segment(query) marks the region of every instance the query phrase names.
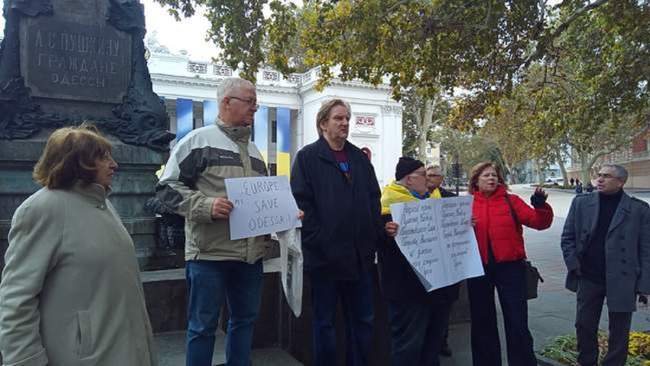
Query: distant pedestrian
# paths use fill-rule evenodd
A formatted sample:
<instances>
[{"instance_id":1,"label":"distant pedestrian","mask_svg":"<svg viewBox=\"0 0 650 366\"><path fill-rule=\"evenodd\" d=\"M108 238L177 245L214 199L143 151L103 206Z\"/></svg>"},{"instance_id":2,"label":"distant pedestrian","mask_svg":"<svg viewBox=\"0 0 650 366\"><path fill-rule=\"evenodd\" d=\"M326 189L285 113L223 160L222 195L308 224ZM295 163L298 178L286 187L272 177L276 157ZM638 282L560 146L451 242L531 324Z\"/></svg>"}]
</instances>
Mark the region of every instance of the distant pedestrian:
<instances>
[{"instance_id":1,"label":"distant pedestrian","mask_svg":"<svg viewBox=\"0 0 650 366\"><path fill-rule=\"evenodd\" d=\"M585 189L587 193L590 193L594 191L594 187L592 183L590 182L588 183L587 184L586 189Z\"/></svg>"},{"instance_id":2,"label":"distant pedestrian","mask_svg":"<svg viewBox=\"0 0 650 366\"><path fill-rule=\"evenodd\" d=\"M583 187L582 182L576 179L575 193L578 194L582 194L583 192Z\"/></svg>"},{"instance_id":3,"label":"distant pedestrian","mask_svg":"<svg viewBox=\"0 0 650 366\"><path fill-rule=\"evenodd\" d=\"M567 216L561 238L561 245L568 274L566 280L566 288L577 293L576 326L579 365L596 365L598 361L598 332L602 309L605 298L607 302L609 330L608 350L603 361L602 366L620 366L626 363L632 312L636 310L636 294L647 295L650 291L650 208L647 203L626 194L623 189L628 173L622 166L606 164L601 167L597 180L597 193L584 194L574 198Z\"/></svg>"},{"instance_id":4,"label":"distant pedestrian","mask_svg":"<svg viewBox=\"0 0 650 366\"><path fill-rule=\"evenodd\" d=\"M575 181L575 179L572 177L570 180L570 186L572 186L573 188Z\"/></svg>"}]
</instances>

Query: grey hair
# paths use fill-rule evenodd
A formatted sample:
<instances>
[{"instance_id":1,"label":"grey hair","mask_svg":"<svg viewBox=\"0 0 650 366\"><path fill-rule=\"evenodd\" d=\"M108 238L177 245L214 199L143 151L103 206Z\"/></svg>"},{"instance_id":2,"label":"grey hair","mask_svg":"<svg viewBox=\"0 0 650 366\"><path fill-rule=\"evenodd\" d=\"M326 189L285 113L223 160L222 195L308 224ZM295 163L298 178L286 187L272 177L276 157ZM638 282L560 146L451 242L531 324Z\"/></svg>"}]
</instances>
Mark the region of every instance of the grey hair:
<instances>
[{"instance_id":1,"label":"grey hair","mask_svg":"<svg viewBox=\"0 0 650 366\"><path fill-rule=\"evenodd\" d=\"M607 167L607 168L611 168L615 170L616 177L620 179L624 182L626 182L628 177L628 172L623 166L616 164L603 164L600 169Z\"/></svg>"},{"instance_id":2,"label":"grey hair","mask_svg":"<svg viewBox=\"0 0 650 366\"><path fill-rule=\"evenodd\" d=\"M224 97L228 96L234 89L242 88L247 87L251 87L255 88L255 85L251 82L247 80L241 78L235 77L231 77L223 80L219 85L217 89L217 100L220 105L223 101Z\"/></svg>"}]
</instances>

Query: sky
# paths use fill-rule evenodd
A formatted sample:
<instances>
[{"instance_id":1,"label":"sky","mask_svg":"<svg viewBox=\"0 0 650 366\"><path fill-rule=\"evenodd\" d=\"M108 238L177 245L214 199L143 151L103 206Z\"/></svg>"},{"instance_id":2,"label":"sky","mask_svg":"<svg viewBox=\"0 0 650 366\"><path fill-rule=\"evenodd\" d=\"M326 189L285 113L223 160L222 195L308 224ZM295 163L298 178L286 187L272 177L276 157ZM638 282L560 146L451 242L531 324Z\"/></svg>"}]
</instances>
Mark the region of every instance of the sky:
<instances>
[{"instance_id":1,"label":"sky","mask_svg":"<svg viewBox=\"0 0 650 366\"><path fill-rule=\"evenodd\" d=\"M205 41L206 32L209 27L209 23L202 15L197 13L191 18L178 22L164 9L157 3L152 0L139 0L144 4L145 10L145 18L147 30L147 35L156 32L158 41L175 53L181 50L187 50L192 60L204 60L208 61L212 57L217 55L217 48L213 43Z\"/></svg>"},{"instance_id":2,"label":"sky","mask_svg":"<svg viewBox=\"0 0 650 366\"><path fill-rule=\"evenodd\" d=\"M157 3L152 0L139 0L143 3L145 10L145 18L147 30L147 36L156 31L159 43L167 47L174 53L184 50L188 51L191 59L195 61L203 60L208 61L213 57L217 55L217 48L210 42L205 42L205 36L210 23L201 15L197 13L194 17L177 22L170 14ZM0 17L0 27L4 30L4 17ZM5 2L0 2L0 9L1 11Z\"/></svg>"}]
</instances>

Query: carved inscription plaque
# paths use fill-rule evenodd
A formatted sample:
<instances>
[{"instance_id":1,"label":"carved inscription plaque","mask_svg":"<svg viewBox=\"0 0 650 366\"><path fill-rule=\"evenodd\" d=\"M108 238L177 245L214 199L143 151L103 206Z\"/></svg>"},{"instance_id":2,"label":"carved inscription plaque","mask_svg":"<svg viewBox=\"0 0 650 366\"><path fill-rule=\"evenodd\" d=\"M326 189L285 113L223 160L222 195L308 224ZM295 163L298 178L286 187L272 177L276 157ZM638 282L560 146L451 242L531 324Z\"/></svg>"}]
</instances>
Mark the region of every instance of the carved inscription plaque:
<instances>
[{"instance_id":1,"label":"carved inscription plaque","mask_svg":"<svg viewBox=\"0 0 650 366\"><path fill-rule=\"evenodd\" d=\"M129 85L131 72L131 36L110 27L85 25L57 20L41 18L37 20L28 20L22 24L21 35L21 62L27 86L31 88L33 96L49 98L78 100L111 103L121 103Z\"/></svg>"}]
</instances>

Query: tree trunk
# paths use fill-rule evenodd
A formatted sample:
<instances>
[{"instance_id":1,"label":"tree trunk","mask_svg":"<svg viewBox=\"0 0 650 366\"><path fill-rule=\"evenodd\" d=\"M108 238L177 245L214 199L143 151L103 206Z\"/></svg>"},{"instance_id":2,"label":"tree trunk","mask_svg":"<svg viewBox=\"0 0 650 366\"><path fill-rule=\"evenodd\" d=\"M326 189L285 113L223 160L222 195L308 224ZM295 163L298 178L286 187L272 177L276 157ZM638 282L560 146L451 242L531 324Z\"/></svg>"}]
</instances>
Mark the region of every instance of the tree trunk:
<instances>
[{"instance_id":1,"label":"tree trunk","mask_svg":"<svg viewBox=\"0 0 650 366\"><path fill-rule=\"evenodd\" d=\"M564 162L562 158L563 156L563 152L562 148L558 148L557 155L556 163L557 163L560 169L562 175L563 181L563 185L565 188L569 186L569 182L568 175Z\"/></svg>"},{"instance_id":2,"label":"tree trunk","mask_svg":"<svg viewBox=\"0 0 650 366\"><path fill-rule=\"evenodd\" d=\"M513 185L511 184L516 184L517 182L514 172L514 169L504 157L503 160L504 165L507 170L509 173L507 178L508 184Z\"/></svg>"},{"instance_id":3,"label":"tree trunk","mask_svg":"<svg viewBox=\"0 0 650 366\"><path fill-rule=\"evenodd\" d=\"M608 153L601 151L590 156L590 155L584 152L579 153L580 158L581 178L584 186L591 182L591 170L593 166L600 157Z\"/></svg>"},{"instance_id":4,"label":"tree trunk","mask_svg":"<svg viewBox=\"0 0 650 366\"><path fill-rule=\"evenodd\" d=\"M424 99L421 107L419 115L420 115L419 126L420 131L418 137L418 154L417 158L426 164L427 162L427 148L429 147L428 136L428 132L431 128L433 121L433 112L434 108L435 100L431 99Z\"/></svg>"},{"instance_id":5,"label":"tree trunk","mask_svg":"<svg viewBox=\"0 0 650 366\"><path fill-rule=\"evenodd\" d=\"M536 159L533 159L533 167L534 173L536 177L534 179L540 186L544 184L543 176L541 170L541 166L540 162Z\"/></svg>"}]
</instances>

